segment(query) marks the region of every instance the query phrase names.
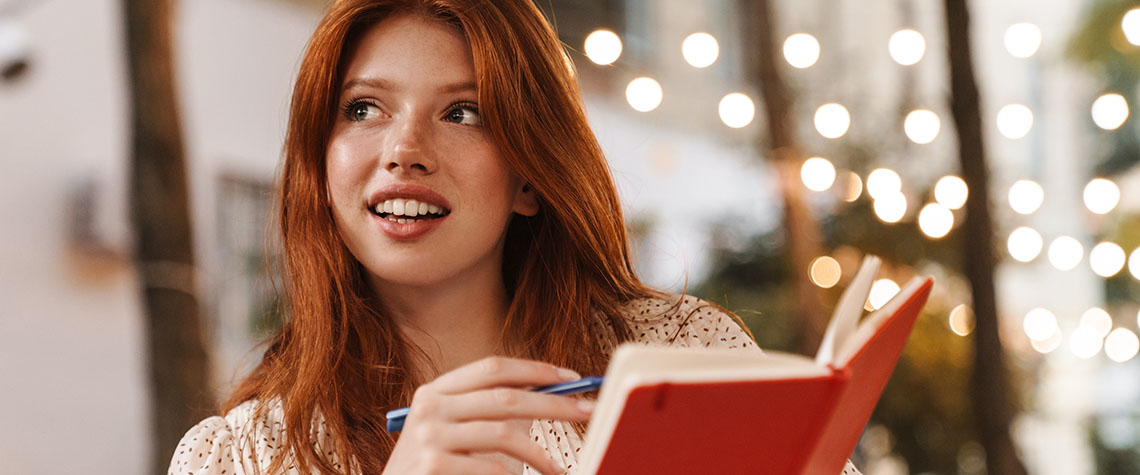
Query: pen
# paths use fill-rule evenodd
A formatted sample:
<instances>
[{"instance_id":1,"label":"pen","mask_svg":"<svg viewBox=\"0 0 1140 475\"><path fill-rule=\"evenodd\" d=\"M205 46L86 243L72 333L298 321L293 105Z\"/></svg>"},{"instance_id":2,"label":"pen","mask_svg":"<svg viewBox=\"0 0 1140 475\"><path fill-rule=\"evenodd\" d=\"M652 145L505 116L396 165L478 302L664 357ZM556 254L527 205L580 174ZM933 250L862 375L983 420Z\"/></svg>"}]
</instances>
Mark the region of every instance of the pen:
<instances>
[{"instance_id":1,"label":"pen","mask_svg":"<svg viewBox=\"0 0 1140 475\"><path fill-rule=\"evenodd\" d=\"M558 395L566 395L580 393L598 389L603 384L604 377L587 377L579 380L539 387L534 389L535 392ZM389 433L393 433L401 431L404 425L405 418L411 409L408 407L388 411L387 416L387 429Z\"/></svg>"}]
</instances>

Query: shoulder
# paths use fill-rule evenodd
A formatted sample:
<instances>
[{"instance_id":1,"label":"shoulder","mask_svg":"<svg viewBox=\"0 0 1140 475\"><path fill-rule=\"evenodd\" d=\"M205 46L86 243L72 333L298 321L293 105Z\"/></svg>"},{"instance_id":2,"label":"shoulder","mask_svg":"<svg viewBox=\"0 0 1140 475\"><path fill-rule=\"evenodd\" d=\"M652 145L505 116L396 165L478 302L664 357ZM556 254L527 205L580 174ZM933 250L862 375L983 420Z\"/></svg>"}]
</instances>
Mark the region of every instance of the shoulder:
<instances>
[{"instance_id":1,"label":"shoulder","mask_svg":"<svg viewBox=\"0 0 1140 475\"><path fill-rule=\"evenodd\" d=\"M695 347L744 348L758 349L754 340L735 315L715 304L689 295L663 294L653 297L636 299L627 303L624 308L624 315L630 327L632 341L652 345Z\"/></svg>"}]
</instances>

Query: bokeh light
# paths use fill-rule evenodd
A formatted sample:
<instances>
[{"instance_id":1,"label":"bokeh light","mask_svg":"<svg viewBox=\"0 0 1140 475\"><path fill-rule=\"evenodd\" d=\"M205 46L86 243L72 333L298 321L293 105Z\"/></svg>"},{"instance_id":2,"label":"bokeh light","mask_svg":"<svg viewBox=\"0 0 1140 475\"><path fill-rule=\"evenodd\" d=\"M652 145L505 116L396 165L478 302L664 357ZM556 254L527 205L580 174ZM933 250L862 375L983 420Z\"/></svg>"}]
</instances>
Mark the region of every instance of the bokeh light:
<instances>
[{"instance_id":1,"label":"bokeh light","mask_svg":"<svg viewBox=\"0 0 1140 475\"><path fill-rule=\"evenodd\" d=\"M812 191L824 191L830 188L835 181L836 171L831 162L824 158L818 157L813 157L804 161L801 167L801 178L805 186Z\"/></svg>"},{"instance_id":2,"label":"bokeh light","mask_svg":"<svg viewBox=\"0 0 1140 475\"><path fill-rule=\"evenodd\" d=\"M1102 178L1097 178L1090 181L1084 189L1083 196L1084 202L1088 210L1097 214L1106 214L1116 207L1120 200L1120 191L1117 185L1112 181Z\"/></svg>"},{"instance_id":3,"label":"bokeh light","mask_svg":"<svg viewBox=\"0 0 1140 475\"><path fill-rule=\"evenodd\" d=\"M656 80L646 77L640 77L631 81L626 88L626 98L631 107L638 111L643 112L651 111L658 107L662 101L663 97L663 92L661 86Z\"/></svg>"},{"instance_id":4,"label":"bokeh light","mask_svg":"<svg viewBox=\"0 0 1140 475\"><path fill-rule=\"evenodd\" d=\"M1012 258L1020 262L1029 262L1036 258L1040 253L1043 247L1043 240L1041 235L1034 229L1027 227L1017 227L1009 236L1007 242L1007 248Z\"/></svg>"},{"instance_id":5,"label":"bokeh light","mask_svg":"<svg viewBox=\"0 0 1140 475\"><path fill-rule=\"evenodd\" d=\"M1094 123L1102 129L1111 131L1120 127L1127 119L1129 114L1129 110L1127 102L1124 97L1119 94L1112 93L1102 95L1095 100L1091 108L1091 113Z\"/></svg>"},{"instance_id":6,"label":"bokeh light","mask_svg":"<svg viewBox=\"0 0 1140 475\"><path fill-rule=\"evenodd\" d=\"M1084 249L1082 244L1076 239L1070 236L1059 236L1050 243L1048 250L1048 258L1050 262L1056 269L1064 271L1072 270L1079 265L1083 258Z\"/></svg>"},{"instance_id":7,"label":"bokeh light","mask_svg":"<svg viewBox=\"0 0 1140 475\"><path fill-rule=\"evenodd\" d=\"M954 217L952 212L944 206L938 203L929 203L920 210L918 218L919 229L926 235L931 238L937 239L943 237L952 229L954 222Z\"/></svg>"},{"instance_id":8,"label":"bokeh light","mask_svg":"<svg viewBox=\"0 0 1140 475\"><path fill-rule=\"evenodd\" d=\"M1076 329L1070 337L1070 349L1074 355L1079 358L1086 359L1093 357L1099 352L1103 344L1103 338L1093 329L1081 326Z\"/></svg>"},{"instance_id":9,"label":"bokeh light","mask_svg":"<svg viewBox=\"0 0 1140 475\"><path fill-rule=\"evenodd\" d=\"M997 126L1000 133L1007 138L1012 139L1019 139L1027 135L1032 128L1034 120L1033 112L1026 106L1019 104L1009 104L1002 107L997 114Z\"/></svg>"},{"instance_id":10,"label":"bokeh light","mask_svg":"<svg viewBox=\"0 0 1140 475\"><path fill-rule=\"evenodd\" d=\"M868 303L871 309L876 310L880 308L891 300L900 290L899 284L890 279L878 279L873 284L868 299Z\"/></svg>"},{"instance_id":11,"label":"bokeh light","mask_svg":"<svg viewBox=\"0 0 1140 475\"><path fill-rule=\"evenodd\" d=\"M842 105L835 103L829 103L823 105L818 108L814 116L814 124L818 132L823 136L827 138L833 139L841 137L846 134L851 124L851 118L847 109Z\"/></svg>"},{"instance_id":12,"label":"bokeh light","mask_svg":"<svg viewBox=\"0 0 1140 475\"><path fill-rule=\"evenodd\" d=\"M822 288L830 288L837 284L841 276L841 267L837 260L829 256L821 256L812 261L809 267L809 275L812 282L816 285Z\"/></svg>"},{"instance_id":13,"label":"bokeh light","mask_svg":"<svg viewBox=\"0 0 1140 475\"><path fill-rule=\"evenodd\" d=\"M934 197L937 202L950 209L960 209L965 203L968 197L968 186L960 177L952 175L948 175L939 179L934 188Z\"/></svg>"},{"instance_id":14,"label":"bokeh light","mask_svg":"<svg viewBox=\"0 0 1140 475\"><path fill-rule=\"evenodd\" d=\"M730 93L723 97L720 102L718 108L719 115L723 123L732 128L743 128L751 123L755 116L755 106L751 98L744 94L740 93Z\"/></svg>"},{"instance_id":15,"label":"bokeh light","mask_svg":"<svg viewBox=\"0 0 1140 475\"><path fill-rule=\"evenodd\" d=\"M875 199L879 199L889 194L899 193L901 190L901 178L898 173L890 169L884 168L879 168L872 171L868 176L866 185L868 194Z\"/></svg>"},{"instance_id":16,"label":"bokeh light","mask_svg":"<svg viewBox=\"0 0 1140 475\"><path fill-rule=\"evenodd\" d=\"M1047 354L1059 348L1062 342L1062 336L1060 330L1058 329L1048 337L1043 340L1029 340L1033 349L1043 354Z\"/></svg>"},{"instance_id":17,"label":"bokeh light","mask_svg":"<svg viewBox=\"0 0 1140 475\"><path fill-rule=\"evenodd\" d=\"M951 311L949 317L949 326L954 333L960 336L967 336L972 332L975 326L975 318L972 310L967 304L960 304Z\"/></svg>"},{"instance_id":18,"label":"bokeh light","mask_svg":"<svg viewBox=\"0 0 1140 475\"><path fill-rule=\"evenodd\" d=\"M1092 248L1089 255L1089 260L1090 266L1096 275L1107 278L1114 276L1122 270L1126 261L1126 255L1123 249L1118 245L1112 242L1101 242Z\"/></svg>"},{"instance_id":19,"label":"bokeh light","mask_svg":"<svg viewBox=\"0 0 1140 475\"><path fill-rule=\"evenodd\" d=\"M1135 357L1140 349L1140 340L1137 335L1128 329L1122 328L1118 328L1109 333L1104 343L1104 350L1106 355L1112 360L1116 362L1121 363L1128 361Z\"/></svg>"},{"instance_id":20,"label":"bokeh light","mask_svg":"<svg viewBox=\"0 0 1140 475\"><path fill-rule=\"evenodd\" d=\"M897 223L904 217L906 212L908 203L905 195L900 192L894 192L875 199L873 203L873 211L880 220L886 223Z\"/></svg>"},{"instance_id":21,"label":"bokeh light","mask_svg":"<svg viewBox=\"0 0 1140 475\"><path fill-rule=\"evenodd\" d=\"M848 202L853 202L861 196L863 188L862 181L858 174L851 171L842 172L842 177L840 183L842 186L841 192L843 201Z\"/></svg>"},{"instance_id":22,"label":"bokeh light","mask_svg":"<svg viewBox=\"0 0 1140 475\"><path fill-rule=\"evenodd\" d=\"M1019 58L1027 58L1032 56L1040 47L1042 40L1042 34L1040 30L1036 25L1029 23L1017 23L1007 28L1004 37L1004 44L1008 52L1013 56Z\"/></svg>"},{"instance_id":23,"label":"bokeh light","mask_svg":"<svg viewBox=\"0 0 1140 475\"><path fill-rule=\"evenodd\" d=\"M1124 35L1129 43L1136 46L1140 46L1140 8L1135 8L1129 11L1122 17L1121 25Z\"/></svg>"},{"instance_id":24,"label":"bokeh light","mask_svg":"<svg viewBox=\"0 0 1140 475\"><path fill-rule=\"evenodd\" d=\"M940 120L937 114L929 110L923 109L919 109L910 112L906 117L904 123L904 132L910 140L918 144L927 144L932 142L938 135L940 131Z\"/></svg>"},{"instance_id":25,"label":"bokeh light","mask_svg":"<svg viewBox=\"0 0 1140 475\"><path fill-rule=\"evenodd\" d=\"M1140 246L1131 252L1129 256L1128 264L1129 272L1135 279L1140 280Z\"/></svg>"},{"instance_id":26,"label":"bokeh light","mask_svg":"<svg viewBox=\"0 0 1140 475\"><path fill-rule=\"evenodd\" d=\"M584 49L587 56L591 61L599 65L608 65L613 63L620 57L623 47L620 38L613 31L601 29L594 31L587 36L584 43Z\"/></svg>"},{"instance_id":27,"label":"bokeh light","mask_svg":"<svg viewBox=\"0 0 1140 475\"><path fill-rule=\"evenodd\" d=\"M790 65L796 68L801 69L807 68L815 64L819 59L821 50L820 45L814 36L804 33L797 33L788 37L785 41L783 47L783 53L786 60Z\"/></svg>"},{"instance_id":28,"label":"bokeh light","mask_svg":"<svg viewBox=\"0 0 1140 475\"><path fill-rule=\"evenodd\" d=\"M719 46L717 40L712 35L702 32L692 34L685 38L682 44L682 54L686 62L692 66L698 68L704 68L710 66L718 59L719 53Z\"/></svg>"},{"instance_id":29,"label":"bokeh light","mask_svg":"<svg viewBox=\"0 0 1140 475\"><path fill-rule=\"evenodd\" d=\"M1023 329L1026 335L1032 340L1044 340L1058 330L1056 318L1052 312L1042 308L1034 308L1027 313L1023 320Z\"/></svg>"},{"instance_id":30,"label":"bokeh light","mask_svg":"<svg viewBox=\"0 0 1140 475\"><path fill-rule=\"evenodd\" d=\"M1008 197L1009 203L1012 209L1019 214L1028 215L1038 210L1043 202L1044 196L1044 191L1038 183L1030 180L1019 180L1012 185L1008 193Z\"/></svg>"},{"instance_id":31,"label":"bokeh light","mask_svg":"<svg viewBox=\"0 0 1140 475\"><path fill-rule=\"evenodd\" d=\"M895 32L890 38L888 45L889 54L894 61L901 65L907 66L915 64L921 60L925 52L926 46L925 40L922 34L912 29L904 29Z\"/></svg>"},{"instance_id":32,"label":"bokeh light","mask_svg":"<svg viewBox=\"0 0 1140 475\"><path fill-rule=\"evenodd\" d=\"M1098 335L1102 338L1109 334L1113 325L1113 321L1110 315L1104 309L1097 307L1092 307L1083 313L1080 320L1080 326L1089 328L1095 330Z\"/></svg>"}]
</instances>

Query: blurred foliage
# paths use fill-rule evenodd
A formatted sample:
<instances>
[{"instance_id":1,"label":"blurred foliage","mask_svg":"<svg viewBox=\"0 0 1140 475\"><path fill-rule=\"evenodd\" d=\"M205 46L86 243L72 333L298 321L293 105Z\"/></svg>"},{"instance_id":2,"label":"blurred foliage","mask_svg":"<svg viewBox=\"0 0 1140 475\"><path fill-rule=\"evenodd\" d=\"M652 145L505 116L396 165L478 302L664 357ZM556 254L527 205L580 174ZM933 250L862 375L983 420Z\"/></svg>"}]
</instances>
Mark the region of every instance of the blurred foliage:
<instances>
[{"instance_id":1,"label":"blurred foliage","mask_svg":"<svg viewBox=\"0 0 1140 475\"><path fill-rule=\"evenodd\" d=\"M1140 7L1140 0L1096 0L1089 4L1069 44L1068 56L1085 67L1104 84L1104 92L1116 92L1125 98L1131 111L1139 111L1136 90L1140 82L1140 48L1128 42L1121 27L1121 18L1132 8ZM1136 120L1131 120L1115 131L1105 131L1093 127L1100 136L1097 153L1098 161L1093 173L1103 176L1113 176L1131 168L1140 162L1140 142ZM1094 98L1089 98L1090 107Z\"/></svg>"},{"instance_id":2,"label":"blurred foliage","mask_svg":"<svg viewBox=\"0 0 1140 475\"><path fill-rule=\"evenodd\" d=\"M1092 447L1096 463L1096 473L1102 475L1134 475L1140 473L1140 446L1135 441L1135 436L1131 445L1123 447L1113 447L1102 437L1099 428L1102 424L1112 425L1110 421L1100 419L1104 417L1097 419L1094 424L1090 424L1089 433L1090 446ZM1140 423L1135 414L1115 416L1126 419L1125 426L1137 427Z\"/></svg>"}]
</instances>

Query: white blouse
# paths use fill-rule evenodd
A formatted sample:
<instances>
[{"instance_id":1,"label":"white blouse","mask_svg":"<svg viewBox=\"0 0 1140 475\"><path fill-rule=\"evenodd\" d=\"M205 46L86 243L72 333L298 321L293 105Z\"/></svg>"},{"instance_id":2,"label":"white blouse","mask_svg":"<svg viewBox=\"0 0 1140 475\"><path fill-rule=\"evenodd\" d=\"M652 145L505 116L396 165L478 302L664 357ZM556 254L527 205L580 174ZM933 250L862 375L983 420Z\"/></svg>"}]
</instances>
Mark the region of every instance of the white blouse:
<instances>
[{"instance_id":1,"label":"white blouse","mask_svg":"<svg viewBox=\"0 0 1140 475\"><path fill-rule=\"evenodd\" d=\"M280 403L276 402L264 419L253 420L258 401L247 401L228 412L224 417L216 416L205 419L186 433L176 450L169 468L169 474L224 475L265 473L273 460L284 455L283 429L282 425L283 413ZM678 306L675 299L644 299L629 303L627 314L634 341L641 344L692 347L740 348L744 351L760 351L752 339L737 325L736 321L714 306L696 298L686 296ZM578 453L582 448L582 440L570 424L561 421L537 420L531 424L530 435L548 454L553 460L574 474ZM332 437L319 417L315 428L317 447L331 446ZM841 475L855 475L861 473L848 461ZM342 463L334 452L328 451L330 459L339 470ZM522 471L523 475L537 475L535 471L525 464ZM610 332L614 331L599 320L599 331ZM614 349L606 342L601 349L609 355ZM297 470L291 469L285 473L297 474Z\"/></svg>"}]
</instances>

